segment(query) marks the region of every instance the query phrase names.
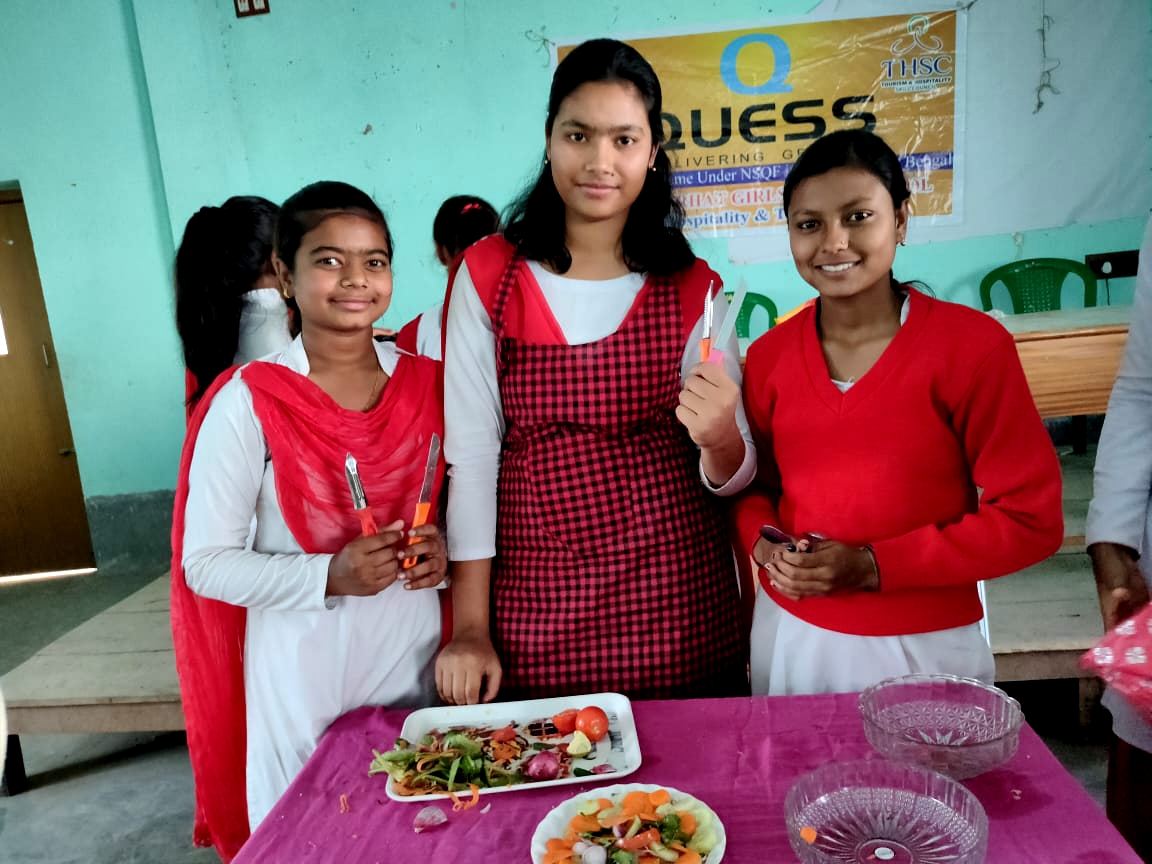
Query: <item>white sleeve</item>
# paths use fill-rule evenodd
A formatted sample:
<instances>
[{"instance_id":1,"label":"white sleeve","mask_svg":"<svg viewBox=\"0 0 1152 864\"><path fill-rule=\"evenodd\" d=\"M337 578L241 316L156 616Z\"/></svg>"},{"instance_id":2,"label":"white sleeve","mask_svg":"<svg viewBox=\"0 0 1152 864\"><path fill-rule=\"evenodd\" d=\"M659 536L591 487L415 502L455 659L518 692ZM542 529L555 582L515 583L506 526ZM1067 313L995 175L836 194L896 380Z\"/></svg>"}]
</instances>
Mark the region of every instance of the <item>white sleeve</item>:
<instances>
[{"instance_id":1,"label":"white sleeve","mask_svg":"<svg viewBox=\"0 0 1152 864\"><path fill-rule=\"evenodd\" d=\"M426 311L421 315L417 327L417 352L421 355L437 361L441 360L442 337L441 330L441 317L443 304L439 304L433 308Z\"/></svg>"},{"instance_id":2,"label":"white sleeve","mask_svg":"<svg viewBox=\"0 0 1152 864\"><path fill-rule=\"evenodd\" d=\"M715 486L708 480L701 461L699 471L702 482L713 493L723 497L734 495L747 487L755 477L757 464L757 454L741 399L736 406L736 422L745 445L743 462L729 480L721 486ZM690 332L682 359L682 384L686 382L691 371L700 361L700 343L703 327L703 314ZM715 346L724 352L724 367L728 375L738 385L742 385L742 374L740 366L740 348L734 328L724 346ZM722 292L717 292L713 305L713 321L723 321L728 311L727 299Z\"/></svg>"},{"instance_id":3,"label":"white sleeve","mask_svg":"<svg viewBox=\"0 0 1152 864\"><path fill-rule=\"evenodd\" d=\"M182 561L189 589L203 596L244 607L286 610L323 610L329 563L333 556L325 554L267 554L245 549L263 479L266 445L247 386L236 376L219 390L205 417L196 442L189 473Z\"/></svg>"},{"instance_id":4,"label":"white sleeve","mask_svg":"<svg viewBox=\"0 0 1152 864\"><path fill-rule=\"evenodd\" d=\"M447 320L444 367L445 407L445 457L449 467L447 521L449 532L447 540L449 559L455 561L488 559L495 556L497 486L505 425L496 369L496 347L491 321L471 278L467 265L463 263L458 270L452 288Z\"/></svg>"},{"instance_id":5,"label":"white sleeve","mask_svg":"<svg viewBox=\"0 0 1152 864\"><path fill-rule=\"evenodd\" d=\"M1139 257L1137 279L1125 352L1110 398L1098 447L1094 473L1094 494L1089 509L1085 531L1087 544L1110 542L1127 546L1144 554L1150 554L1141 548L1149 513L1149 501L1152 494L1152 223L1151 219L1146 230Z\"/></svg>"}]
</instances>

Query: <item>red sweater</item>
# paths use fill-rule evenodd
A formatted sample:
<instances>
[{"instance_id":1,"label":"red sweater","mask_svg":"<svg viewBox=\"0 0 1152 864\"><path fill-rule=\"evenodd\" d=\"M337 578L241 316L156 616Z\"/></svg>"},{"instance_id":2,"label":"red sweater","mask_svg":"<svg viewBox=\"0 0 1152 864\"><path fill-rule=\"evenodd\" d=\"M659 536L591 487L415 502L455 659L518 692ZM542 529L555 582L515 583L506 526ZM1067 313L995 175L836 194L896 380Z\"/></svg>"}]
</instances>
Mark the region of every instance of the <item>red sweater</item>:
<instances>
[{"instance_id":1,"label":"red sweater","mask_svg":"<svg viewBox=\"0 0 1152 864\"><path fill-rule=\"evenodd\" d=\"M832 383L817 335L815 305L768 332L749 348L744 381L745 405L761 461L758 482L736 507L737 528L743 542L754 543L762 524L773 524L791 534L812 532L850 544L873 544L880 573L882 590L790 600L764 585L777 604L809 623L841 633L896 636L972 624L983 615L975 583L1023 569L1053 554L1062 543L1061 475L1054 449L1035 408L1010 334L987 314L911 291L908 318L876 364L844 395Z\"/></svg>"}]
</instances>

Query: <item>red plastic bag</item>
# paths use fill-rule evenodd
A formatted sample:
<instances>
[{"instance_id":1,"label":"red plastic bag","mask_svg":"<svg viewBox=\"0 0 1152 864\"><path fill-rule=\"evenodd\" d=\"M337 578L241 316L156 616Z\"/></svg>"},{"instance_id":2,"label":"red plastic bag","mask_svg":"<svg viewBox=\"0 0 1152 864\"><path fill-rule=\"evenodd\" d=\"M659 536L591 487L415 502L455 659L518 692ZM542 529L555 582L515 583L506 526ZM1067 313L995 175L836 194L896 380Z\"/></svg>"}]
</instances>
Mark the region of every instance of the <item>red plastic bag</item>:
<instances>
[{"instance_id":1,"label":"red plastic bag","mask_svg":"<svg viewBox=\"0 0 1152 864\"><path fill-rule=\"evenodd\" d=\"M1152 723L1152 605L1145 607L1107 633L1096 646L1081 657L1080 665L1098 675L1110 687L1119 693L1148 721Z\"/></svg>"}]
</instances>

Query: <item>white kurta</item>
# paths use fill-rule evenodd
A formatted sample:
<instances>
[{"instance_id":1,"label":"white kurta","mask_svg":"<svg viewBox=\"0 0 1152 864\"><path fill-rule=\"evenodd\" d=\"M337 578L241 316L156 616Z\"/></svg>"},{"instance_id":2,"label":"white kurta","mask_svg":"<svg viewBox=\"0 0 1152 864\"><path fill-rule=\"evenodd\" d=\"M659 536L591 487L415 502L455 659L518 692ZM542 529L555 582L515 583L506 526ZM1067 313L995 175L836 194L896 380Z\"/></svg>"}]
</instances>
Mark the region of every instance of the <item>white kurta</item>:
<instances>
[{"instance_id":1,"label":"white kurta","mask_svg":"<svg viewBox=\"0 0 1152 864\"><path fill-rule=\"evenodd\" d=\"M249 389L238 375L221 388L204 418L190 467L183 554L186 582L197 594L248 608L244 671L247 720L247 790L251 828L257 826L302 767L325 728L342 713L362 705L423 706L434 700L433 660L441 635L438 593L434 590L406 591L398 581L375 597L324 597L331 554L305 554L286 525L276 495L274 470ZM263 358L307 375L308 359L298 338L282 352ZM395 345L374 343L384 372L393 374L398 357ZM251 549L244 548L254 513L257 525Z\"/></svg>"},{"instance_id":2,"label":"white kurta","mask_svg":"<svg viewBox=\"0 0 1152 864\"><path fill-rule=\"evenodd\" d=\"M292 340L289 324L289 310L279 291L274 288L262 288L251 290L241 295L242 305L239 325L237 350L233 362L238 365L284 349Z\"/></svg>"},{"instance_id":3,"label":"white kurta","mask_svg":"<svg viewBox=\"0 0 1152 864\"><path fill-rule=\"evenodd\" d=\"M1152 485L1152 223L1151 219L1147 226L1139 255L1137 279L1125 352L1110 399L1097 451L1094 475L1094 496L1090 505L1085 531L1087 544L1110 542L1130 547L1140 553L1139 568L1147 583L1152 586ZM1113 715L1113 730L1118 737L1147 752L1152 752L1152 729L1122 697L1111 690L1106 690L1103 702Z\"/></svg>"},{"instance_id":4,"label":"white kurta","mask_svg":"<svg viewBox=\"0 0 1152 864\"><path fill-rule=\"evenodd\" d=\"M993 683L995 670L992 652L977 623L933 632L891 636L864 636L831 631L805 621L782 609L757 583L751 637L751 687L753 695L790 695L847 692L858 692L886 678L918 673L952 674ZM856 382L832 380L841 392L847 392ZM909 302L906 298L900 312L901 327L908 318Z\"/></svg>"},{"instance_id":5,"label":"white kurta","mask_svg":"<svg viewBox=\"0 0 1152 864\"><path fill-rule=\"evenodd\" d=\"M441 318L443 310L443 302L423 313L420 317L417 327L416 348L419 355L438 361L442 360L442 339Z\"/></svg>"},{"instance_id":6,"label":"white kurta","mask_svg":"<svg viewBox=\"0 0 1152 864\"><path fill-rule=\"evenodd\" d=\"M447 519L453 530L447 545L450 560L478 560L495 557L497 487L505 423L496 370L496 350L491 321L472 280L466 263L461 264L453 284L448 316L445 359L445 454L450 474ZM643 274L630 274L610 280L579 280L550 273L537 262L529 262L529 267L569 345L586 344L609 336L620 327L645 281ZM723 487L712 487L701 472L702 482L718 495L732 495L744 489L755 476L756 454L742 404L738 403L735 417L746 447L743 463ZM682 380L698 364L702 321L698 321L685 347L682 363ZM734 331L727 344L715 346L725 352L724 365L728 375L739 384L741 380L739 347ZM729 309L722 293L714 300L714 323L717 328Z\"/></svg>"}]
</instances>

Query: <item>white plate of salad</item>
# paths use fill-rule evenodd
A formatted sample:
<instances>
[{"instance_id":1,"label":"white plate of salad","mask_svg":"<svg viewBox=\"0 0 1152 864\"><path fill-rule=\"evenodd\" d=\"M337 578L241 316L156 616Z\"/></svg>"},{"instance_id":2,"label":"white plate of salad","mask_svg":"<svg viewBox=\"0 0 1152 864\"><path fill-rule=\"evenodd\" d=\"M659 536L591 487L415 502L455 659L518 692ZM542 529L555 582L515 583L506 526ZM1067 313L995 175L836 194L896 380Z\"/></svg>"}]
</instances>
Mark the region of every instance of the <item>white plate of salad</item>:
<instances>
[{"instance_id":1,"label":"white plate of salad","mask_svg":"<svg viewBox=\"0 0 1152 864\"><path fill-rule=\"evenodd\" d=\"M414 711L405 719L400 735L389 749L373 749L369 774L387 774L387 795L396 801L423 801L450 798L458 809L470 808L483 794L621 778L640 768L642 758L629 698L617 693L598 693L579 696L476 705L427 708Z\"/></svg>"},{"instance_id":2,"label":"white plate of salad","mask_svg":"<svg viewBox=\"0 0 1152 864\"><path fill-rule=\"evenodd\" d=\"M671 787L648 784L616 784L573 797L554 808L538 825L531 842L532 864L715 864L719 864L725 851L726 835L721 821L712 809L695 797Z\"/></svg>"}]
</instances>

